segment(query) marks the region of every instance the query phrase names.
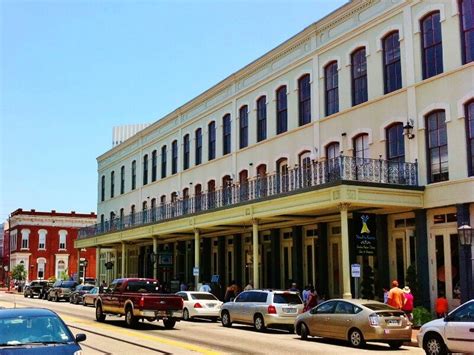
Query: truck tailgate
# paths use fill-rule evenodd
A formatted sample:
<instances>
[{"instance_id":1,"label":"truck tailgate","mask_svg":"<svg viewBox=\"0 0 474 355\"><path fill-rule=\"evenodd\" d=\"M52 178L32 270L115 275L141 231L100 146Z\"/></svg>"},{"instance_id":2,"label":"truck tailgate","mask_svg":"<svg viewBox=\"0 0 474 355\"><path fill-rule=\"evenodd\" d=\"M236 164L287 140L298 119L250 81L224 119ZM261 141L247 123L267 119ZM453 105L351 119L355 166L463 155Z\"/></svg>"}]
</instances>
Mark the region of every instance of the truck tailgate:
<instances>
[{"instance_id":1,"label":"truck tailgate","mask_svg":"<svg viewBox=\"0 0 474 355\"><path fill-rule=\"evenodd\" d=\"M150 294L143 294L144 300L144 304L143 309L154 310L182 310L183 306L183 302L182 297L171 294L156 294L158 295Z\"/></svg>"}]
</instances>

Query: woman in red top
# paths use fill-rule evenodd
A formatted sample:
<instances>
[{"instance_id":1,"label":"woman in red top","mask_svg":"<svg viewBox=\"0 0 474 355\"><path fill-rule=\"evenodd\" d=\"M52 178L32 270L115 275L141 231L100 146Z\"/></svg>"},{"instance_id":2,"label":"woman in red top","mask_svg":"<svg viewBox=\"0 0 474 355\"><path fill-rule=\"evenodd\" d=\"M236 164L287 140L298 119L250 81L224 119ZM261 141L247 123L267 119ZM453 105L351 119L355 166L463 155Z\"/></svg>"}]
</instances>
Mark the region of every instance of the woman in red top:
<instances>
[{"instance_id":1,"label":"woman in red top","mask_svg":"<svg viewBox=\"0 0 474 355\"><path fill-rule=\"evenodd\" d=\"M311 287L309 291L307 302L304 308L304 312L305 312L315 307L318 303L318 296L314 288L315 287Z\"/></svg>"},{"instance_id":2,"label":"woman in red top","mask_svg":"<svg viewBox=\"0 0 474 355\"><path fill-rule=\"evenodd\" d=\"M403 289L404 295L404 303L402 307L402 309L406 314L407 315L409 320L411 321L412 319L413 306L414 302L414 297L411 292L410 288L406 285Z\"/></svg>"}]
</instances>

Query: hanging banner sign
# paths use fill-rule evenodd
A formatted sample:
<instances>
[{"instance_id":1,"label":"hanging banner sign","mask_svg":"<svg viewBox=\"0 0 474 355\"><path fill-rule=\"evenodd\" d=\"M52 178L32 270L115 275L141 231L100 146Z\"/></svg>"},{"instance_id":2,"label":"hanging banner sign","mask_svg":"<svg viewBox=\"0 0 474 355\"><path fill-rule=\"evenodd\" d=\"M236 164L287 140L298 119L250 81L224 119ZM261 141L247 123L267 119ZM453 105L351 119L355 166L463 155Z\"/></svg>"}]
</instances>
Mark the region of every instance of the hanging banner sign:
<instances>
[{"instance_id":1,"label":"hanging banner sign","mask_svg":"<svg viewBox=\"0 0 474 355\"><path fill-rule=\"evenodd\" d=\"M376 255L377 242L376 237L376 231L375 214L366 214L354 213L353 215L355 226L355 243L356 255L367 256Z\"/></svg>"}]
</instances>

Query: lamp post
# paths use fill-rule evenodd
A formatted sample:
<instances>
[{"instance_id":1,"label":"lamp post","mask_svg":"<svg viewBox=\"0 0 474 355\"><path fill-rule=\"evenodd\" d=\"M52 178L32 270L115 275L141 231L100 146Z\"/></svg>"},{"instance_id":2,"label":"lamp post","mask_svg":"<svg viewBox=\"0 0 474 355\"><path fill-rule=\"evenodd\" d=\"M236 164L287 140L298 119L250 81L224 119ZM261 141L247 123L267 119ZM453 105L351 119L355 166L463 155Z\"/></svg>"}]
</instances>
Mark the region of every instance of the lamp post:
<instances>
[{"instance_id":1,"label":"lamp post","mask_svg":"<svg viewBox=\"0 0 474 355\"><path fill-rule=\"evenodd\" d=\"M465 266L465 289L461 291L461 302L463 303L473 298L474 299L473 290L472 256L471 249L474 235L472 227L470 225L464 224L458 228L459 240L462 248L464 252Z\"/></svg>"},{"instance_id":2,"label":"lamp post","mask_svg":"<svg viewBox=\"0 0 474 355\"><path fill-rule=\"evenodd\" d=\"M86 283L86 273L88 264L88 260L86 258L83 262L84 272L83 277L84 279L84 283Z\"/></svg>"}]
</instances>

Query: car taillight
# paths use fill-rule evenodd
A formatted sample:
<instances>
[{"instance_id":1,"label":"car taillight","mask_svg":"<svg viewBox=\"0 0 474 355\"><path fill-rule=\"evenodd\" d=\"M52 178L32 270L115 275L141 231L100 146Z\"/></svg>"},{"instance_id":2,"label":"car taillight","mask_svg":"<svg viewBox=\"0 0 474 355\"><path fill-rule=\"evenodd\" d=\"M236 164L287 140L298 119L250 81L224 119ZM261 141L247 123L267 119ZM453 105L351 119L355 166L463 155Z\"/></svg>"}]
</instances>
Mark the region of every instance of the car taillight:
<instances>
[{"instance_id":1,"label":"car taillight","mask_svg":"<svg viewBox=\"0 0 474 355\"><path fill-rule=\"evenodd\" d=\"M201 303L195 303L194 306L194 308L201 308L203 307L199 304Z\"/></svg>"},{"instance_id":2,"label":"car taillight","mask_svg":"<svg viewBox=\"0 0 474 355\"><path fill-rule=\"evenodd\" d=\"M379 318L377 314L373 314L369 315L369 325L374 326L378 326L379 324Z\"/></svg>"},{"instance_id":3,"label":"car taillight","mask_svg":"<svg viewBox=\"0 0 474 355\"><path fill-rule=\"evenodd\" d=\"M144 307L144 299L143 295L140 299L139 303L139 307Z\"/></svg>"},{"instance_id":4,"label":"car taillight","mask_svg":"<svg viewBox=\"0 0 474 355\"><path fill-rule=\"evenodd\" d=\"M267 312L269 313L267 314L275 314L277 313L276 309L274 305L269 305L268 308Z\"/></svg>"}]
</instances>

